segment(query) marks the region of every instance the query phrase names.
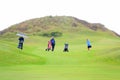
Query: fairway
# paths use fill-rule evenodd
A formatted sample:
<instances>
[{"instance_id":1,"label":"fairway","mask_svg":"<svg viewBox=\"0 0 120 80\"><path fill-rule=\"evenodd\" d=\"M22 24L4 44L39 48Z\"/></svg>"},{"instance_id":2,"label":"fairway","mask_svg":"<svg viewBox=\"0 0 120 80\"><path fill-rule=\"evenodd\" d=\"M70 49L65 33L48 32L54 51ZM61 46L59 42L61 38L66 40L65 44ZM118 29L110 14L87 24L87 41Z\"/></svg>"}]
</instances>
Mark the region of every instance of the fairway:
<instances>
[{"instance_id":1,"label":"fairway","mask_svg":"<svg viewBox=\"0 0 120 80\"><path fill-rule=\"evenodd\" d=\"M103 37L98 37L95 35L90 37L91 42L93 47L90 51L87 50L86 45L86 38L83 34L83 36L79 36L79 34L71 34L69 35L67 34L62 37L55 38L56 42L55 50L54 52L50 51L44 51L47 46L47 41L51 38L36 36L29 36L31 37L25 39L24 48L25 49L21 50L17 49L17 41L16 41L18 37L14 38L10 40L6 38L0 40L0 61L1 64L0 69L0 80L120 80L120 59L119 55L120 51L120 39L118 38L102 36ZM69 42L69 52L63 52L64 42ZM73 39L71 39L71 35Z\"/></svg>"},{"instance_id":2,"label":"fairway","mask_svg":"<svg viewBox=\"0 0 120 80\"><path fill-rule=\"evenodd\" d=\"M3 80L119 80L120 78L119 73L120 75L120 70L119 66L107 65L97 65L89 64L87 65L68 65L70 66L66 65L45 65L41 66L39 65L30 65L16 66L4 67L0 67L0 79Z\"/></svg>"}]
</instances>

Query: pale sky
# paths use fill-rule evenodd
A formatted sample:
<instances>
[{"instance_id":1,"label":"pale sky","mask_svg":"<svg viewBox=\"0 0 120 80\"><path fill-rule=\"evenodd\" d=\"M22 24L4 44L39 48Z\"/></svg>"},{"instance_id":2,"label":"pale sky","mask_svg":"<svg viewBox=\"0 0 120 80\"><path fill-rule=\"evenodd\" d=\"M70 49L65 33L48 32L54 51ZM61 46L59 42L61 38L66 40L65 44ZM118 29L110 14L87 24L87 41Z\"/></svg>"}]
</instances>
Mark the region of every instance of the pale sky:
<instances>
[{"instance_id":1,"label":"pale sky","mask_svg":"<svg viewBox=\"0 0 120 80\"><path fill-rule=\"evenodd\" d=\"M72 16L77 18L80 19L87 21L91 23L100 23L104 25L109 29L114 31L120 34L120 0L0 0L0 30L2 30L15 24L18 23L34 18L38 18L46 16L65 16Z\"/></svg>"}]
</instances>

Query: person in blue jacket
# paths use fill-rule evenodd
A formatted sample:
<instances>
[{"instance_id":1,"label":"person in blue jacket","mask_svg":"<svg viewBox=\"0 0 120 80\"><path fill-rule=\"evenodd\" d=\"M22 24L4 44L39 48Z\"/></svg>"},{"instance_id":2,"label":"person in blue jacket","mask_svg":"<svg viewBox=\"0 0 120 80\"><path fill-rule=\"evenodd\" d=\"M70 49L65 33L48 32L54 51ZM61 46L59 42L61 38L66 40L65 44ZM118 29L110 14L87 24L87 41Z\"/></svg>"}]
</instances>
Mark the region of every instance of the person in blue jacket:
<instances>
[{"instance_id":1,"label":"person in blue jacket","mask_svg":"<svg viewBox=\"0 0 120 80\"><path fill-rule=\"evenodd\" d=\"M91 46L92 47L90 42L87 38L86 42L88 50L90 50Z\"/></svg>"},{"instance_id":2,"label":"person in blue jacket","mask_svg":"<svg viewBox=\"0 0 120 80\"><path fill-rule=\"evenodd\" d=\"M50 41L51 41L52 51L54 51L55 45L55 40L53 36Z\"/></svg>"}]
</instances>

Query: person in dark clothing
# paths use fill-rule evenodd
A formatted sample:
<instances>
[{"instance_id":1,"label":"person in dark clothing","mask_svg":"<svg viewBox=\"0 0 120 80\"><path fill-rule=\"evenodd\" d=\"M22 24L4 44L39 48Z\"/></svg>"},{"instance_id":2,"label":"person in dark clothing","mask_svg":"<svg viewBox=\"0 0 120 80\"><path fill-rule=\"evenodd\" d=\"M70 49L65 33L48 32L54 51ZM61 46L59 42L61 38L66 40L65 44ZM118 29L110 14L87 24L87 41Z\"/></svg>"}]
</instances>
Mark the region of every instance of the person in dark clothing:
<instances>
[{"instance_id":1,"label":"person in dark clothing","mask_svg":"<svg viewBox=\"0 0 120 80\"><path fill-rule=\"evenodd\" d=\"M53 36L50 41L51 41L52 51L54 51L55 45L55 40Z\"/></svg>"},{"instance_id":2,"label":"person in dark clothing","mask_svg":"<svg viewBox=\"0 0 120 80\"><path fill-rule=\"evenodd\" d=\"M65 52L69 52L68 47L68 43L65 43L64 46L64 50L63 51Z\"/></svg>"},{"instance_id":3,"label":"person in dark clothing","mask_svg":"<svg viewBox=\"0 0 120 80\"><path fill-rule=\"evenodd\" d=\"M23 37L19 37L18 41L19 40L18 48L22 50L23 48L24 38Z\"/></svg>"}]
</instances>

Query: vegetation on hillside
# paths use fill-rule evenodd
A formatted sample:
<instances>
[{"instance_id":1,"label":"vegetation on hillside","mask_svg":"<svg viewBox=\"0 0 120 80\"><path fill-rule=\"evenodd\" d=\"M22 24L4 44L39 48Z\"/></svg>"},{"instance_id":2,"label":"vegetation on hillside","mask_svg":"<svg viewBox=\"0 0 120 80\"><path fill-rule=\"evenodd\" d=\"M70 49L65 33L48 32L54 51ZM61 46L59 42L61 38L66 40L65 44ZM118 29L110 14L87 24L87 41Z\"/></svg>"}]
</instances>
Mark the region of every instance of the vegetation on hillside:
<instances>
[{"instance_id":1,"label":"vegetation on hillside","mask_svg":"<svg viewBox=\"0 0 120 80\"><path fill-rule=\"evenodd\" d=\"M119 35L114 32L111 31L106 28L105 27L105 26L99 23L89 23L86 21L78 19L74 17L68 16L45 16L47 17L37 18L33 19L22 22L18 24L16 24L0 32L0 34L7 35L12 33L13 34L17 34L15 33L21 32L29 34L36 34L34 35L45 34L45 33L48 34L54 32L59 32L63 34L66 32L70 33L75 32L80 32L84 31L88 32L88 31L96 33L98 32L102 32L108 34L108 35L119 36Z\"/></svg>"}]
</instances>

